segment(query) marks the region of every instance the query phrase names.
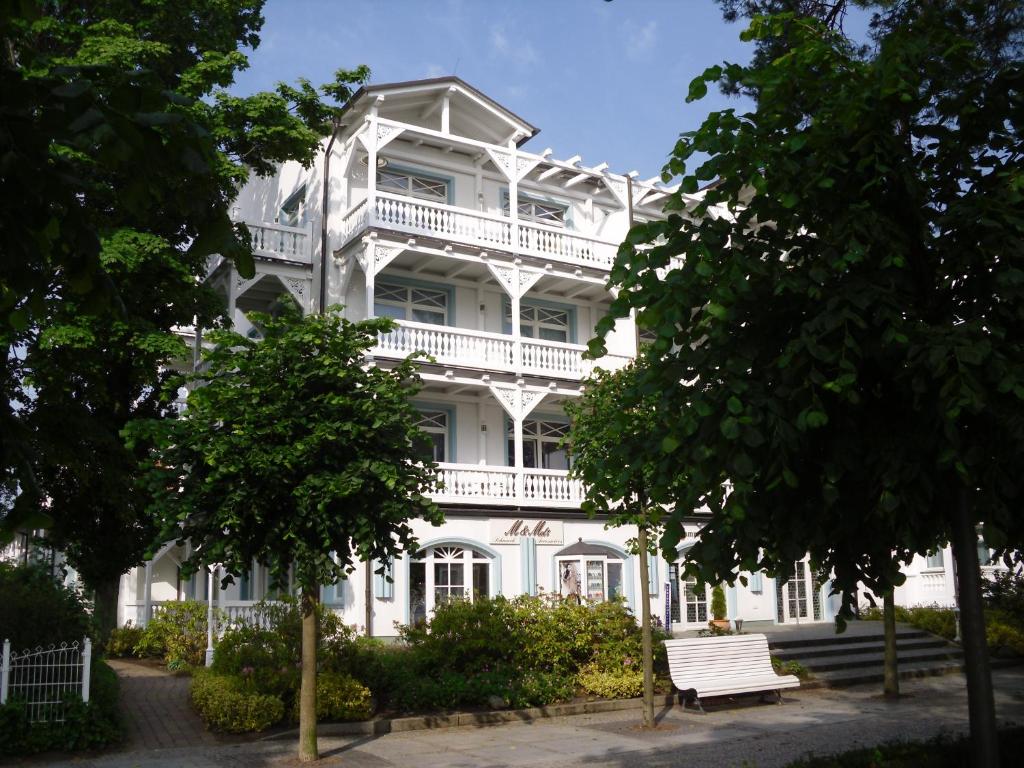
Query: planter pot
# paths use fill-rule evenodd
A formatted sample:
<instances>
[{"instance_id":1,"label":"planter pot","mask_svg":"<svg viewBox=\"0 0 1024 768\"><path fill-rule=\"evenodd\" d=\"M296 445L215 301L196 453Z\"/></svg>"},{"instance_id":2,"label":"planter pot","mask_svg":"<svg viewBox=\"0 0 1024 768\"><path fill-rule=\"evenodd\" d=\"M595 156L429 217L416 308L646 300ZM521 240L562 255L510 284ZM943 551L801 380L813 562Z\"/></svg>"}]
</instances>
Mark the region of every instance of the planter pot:
<instances>
[{"instance_id":1,"label":"planter pot","mask_svg":"<svg viewBox=\"0 0 1024 768\"><path fill-rule=\"evenodd\" d=\"M730 630L730 621L727 619L713 619L708 623L713 629L722 630Z\"/></svg>"}]
</instances>

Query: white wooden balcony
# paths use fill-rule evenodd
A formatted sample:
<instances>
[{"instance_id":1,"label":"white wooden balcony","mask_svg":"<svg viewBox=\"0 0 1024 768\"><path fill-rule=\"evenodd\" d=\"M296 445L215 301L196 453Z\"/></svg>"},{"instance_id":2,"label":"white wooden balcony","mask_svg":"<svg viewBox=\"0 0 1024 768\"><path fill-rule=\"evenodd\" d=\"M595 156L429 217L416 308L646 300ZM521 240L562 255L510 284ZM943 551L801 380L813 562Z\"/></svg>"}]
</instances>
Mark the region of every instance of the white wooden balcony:
<instances>
[{"instance_id":1,"label":"white wooden balcony","mask_svg":"<svg viewBox=\"0 0 1024 768\"><path fill-rule=\"evenodd\" d=\"M557 227L521 220L514 222L510 218L401 195L378 192L369 205L366 201L358 203L343 215L340 230L343 245L368 227L378 227L413 235L421 235L478 247L484 250L493 249L535 256L546 259L607 270L611 268L617 248L617 244Z\"/></svg>"},{"instance_id":2,"label":"white wooden balcony","mask_svg":"<svg viewBox=\"0 0 1024 768\"><path fill-rule=\"evenodd\" d=\"M257 223L246 223L251 236L253 252L256 256L309 265L312 265L312 249L311 224L301 227L292 227L266 222Z\"/></svg>"},{"instance_id":3,"label":"white wooden balcony","mask_svg":"<svg viewBox=\"0 0 1024 768\"><path fill-rule=\"evenodd\" d=\"M438 503L484 504L570 508L578 509L584 498L582 484L574 478L570 478L567 470L555 470L446 463L441 463L438 470L441 488L431 496Z\"/></svg>"},{"instance_id":4,"label":"white wooden balcony","mask_svg":"<svg viewBox=\"0 0 1024 768\"><path fill-rule=\"evenodd\" d=\"M468 367L494 371L569 379L581 379L588 375L597 367L613 370L623 367L630 359L622 356L608 355L595 361L584 359L585 346L537 339L524 338L517 344L513 336L482 331L399 320L395 329L387 334L382 334L372 353L377 356L403 358L416 352L430 355L438 364Z\"/></svg>"}]
</instances>

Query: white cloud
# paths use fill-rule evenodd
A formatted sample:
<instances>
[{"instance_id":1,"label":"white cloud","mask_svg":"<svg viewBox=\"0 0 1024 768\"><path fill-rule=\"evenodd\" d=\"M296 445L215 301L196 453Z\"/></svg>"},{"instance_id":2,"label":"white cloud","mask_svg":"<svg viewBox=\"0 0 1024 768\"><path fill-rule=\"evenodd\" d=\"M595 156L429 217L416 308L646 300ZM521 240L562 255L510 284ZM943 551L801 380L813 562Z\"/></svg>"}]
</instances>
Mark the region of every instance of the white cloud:
<instances>
[{"instance_id":1,"label":"white cloud","mask_svg":"<svg viewBox=\"0 0 1024 768\"><path fill-rule=\"evenodd\" d=\"M507 59L519 66L524 67L531 66L539 62L540 57L537 51L530 41L520 37L513 33L511 40L503 25L495 25L491 27L490 41L493 55L498 58Z\"/></svg>"},{"instance_id":2,"label":"white cloud","mask_svg":"<svg viewBox=\"0 0 1024 768\"><path fill-rule=\"evenodd\" d=\"M644 58L648 52L653 50L657 42L657 22L653 20L638 28L631 23L627 25L628 36L627 41L627 55L632 59Z\"/></svg>"}]
</instances>

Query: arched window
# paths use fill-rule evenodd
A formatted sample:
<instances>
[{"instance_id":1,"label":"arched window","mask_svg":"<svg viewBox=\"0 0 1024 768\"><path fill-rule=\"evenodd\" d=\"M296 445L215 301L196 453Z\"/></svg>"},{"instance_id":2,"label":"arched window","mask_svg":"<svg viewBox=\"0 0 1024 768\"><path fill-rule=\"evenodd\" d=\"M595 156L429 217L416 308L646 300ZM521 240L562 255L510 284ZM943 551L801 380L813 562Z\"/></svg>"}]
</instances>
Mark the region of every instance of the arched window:
<instances>
[{"instance_id":1,"label":"arched window","mask_svg":"<svg viewBox=\"0 0 1024 768\"><path fill-rule=\"evenodd\" d=\"M466 599L471 601L491 595L493 558L483 550L457 543L448 544L441 543L422 549L411 557L409 565L409 579L410 622L414 624L425 620L436 607L452 599Z\"/></svg>"},{"instance_id":2,"label":"arched window","mask_svg":"<svg viewBox=\"0 0 1024 768\"><path fill-rule=\"evenodd\" d=\"M624 597L624 561L622 555L613 548L601 545L585 543L581 540L560 551L555 557L559 593L564 597L600 601Z\"/></svg>"}]
</instances>

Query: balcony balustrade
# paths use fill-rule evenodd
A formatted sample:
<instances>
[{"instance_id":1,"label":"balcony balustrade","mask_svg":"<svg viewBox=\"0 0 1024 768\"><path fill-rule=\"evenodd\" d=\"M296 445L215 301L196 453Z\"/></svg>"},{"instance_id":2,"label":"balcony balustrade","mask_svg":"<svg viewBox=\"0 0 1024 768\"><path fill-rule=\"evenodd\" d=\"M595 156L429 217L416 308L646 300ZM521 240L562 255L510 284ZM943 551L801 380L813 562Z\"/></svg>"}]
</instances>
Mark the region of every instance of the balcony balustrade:
<instances>
[{"instance_id":1,"label":"balcony balustrade","mask_svg":"<svg viewBox=\"0 0 1024 768\"><path fill-rule=\"evenodd\" d=\"M520 220L513 222L511 218L394 194L378 192L368 205L365 201L358 203L343 215L340 230L343 245L366 228L376 226L408 234L427 236L482 248L509 251L532 256L607 270L612 266L617 244L551 226Z\"/></svg>"},{"instance_id":2,"label":"balcony balustrade","mask_svg":"<svg viewBox=\"0 0 1024 768\"><path fill-rule=\"evenodd\" d=\"M613 370L623 367L630 359L624 356L608 355L594 361L584 359L586 346L526 338L520 340L518 353L515 339L511 335L399 320L395 329L389 333L381 335L373 355L403 358L415 352L426 353L441 365L455 365L511 373L519 373L567 379L580 379L590 374L595 367Z\"/></svg>"},{"instance_id":3,"label":"balcony balustrade","mask_svg":"<svg viewBox=\"0 0 1024 768\"><path fill-rule=\"evenodd\" d=\"M311 225L301 227L292 227L271 223L263 222L258 224L247 223L251 238L254 255L310 265L312 263L312 248Z\"/></svg>"},{"instance_id":4,"label":"balcony balustrade","mask_svg":"<svg viewBox=\"0 0 1024 768\"><path fill-rule=\"evenodd\" d=\"M438 473L441 488L430 496L438 503L468 503L554 507L578 509L584 497L582 485L577 479L570 478L566 470L554 470L440 463Z\"/></svg>"}]
</instances>

